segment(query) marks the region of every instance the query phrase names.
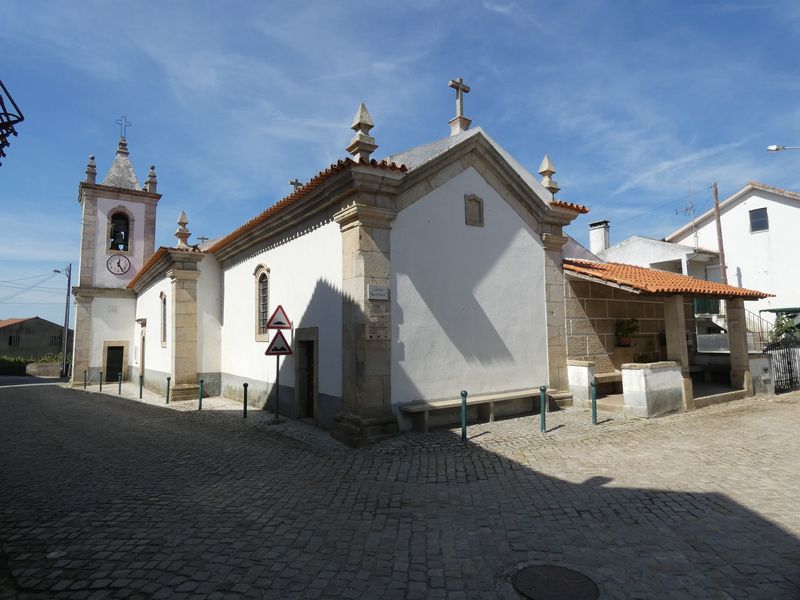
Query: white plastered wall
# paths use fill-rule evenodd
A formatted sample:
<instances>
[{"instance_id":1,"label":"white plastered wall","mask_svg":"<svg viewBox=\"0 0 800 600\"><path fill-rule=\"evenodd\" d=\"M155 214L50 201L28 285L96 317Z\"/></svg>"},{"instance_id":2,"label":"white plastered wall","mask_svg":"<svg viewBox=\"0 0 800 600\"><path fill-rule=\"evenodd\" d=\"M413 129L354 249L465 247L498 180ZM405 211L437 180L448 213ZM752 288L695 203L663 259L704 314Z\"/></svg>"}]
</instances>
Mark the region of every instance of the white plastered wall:
<instances>
[{"instance_id":1,"label":"white plastered wall","mask_svg":"<svg viewBox=\"0 0 800 600\"><path fill-rule=\"evenodd\" d=\"M800 306L800 286L797 281L797 257L800 252L800 237L797 233L797 224L800 220L800 202L759 190L752 190L740 199L722 208L721 219L729 284L774 294L777 296L754 302L745 302L747 309L756 313L762 309ZM701 248L718 249L715 219L711 218L699 225L697 231L698 244ZM751 233L749 211L759 208L767 208L769 230ZM690 231L673 241L694 245L694 232Z\"/></svg>"},{"instance_id":2,"label":"white plastered wall","mask_svg":"<svg viewBox=\"0 0 800 600\"><path fill-rule=\"evenodd\" d=\"M275 378L275 358L263 356L269 342L256 340L256 283L254 272L260 264L270 269L269 300L270 314L280 303L296 327L318 327L319 393L341 397L341 351L342 316L341 285L342 277L341 234L339 225L331 221L288 242L262 251L224 269L222 274L224 299L221 335L221 369L223 373L273 383ZM281 358L281 386L294 386L294 362L292 357ZM291 344L290 334L285 333Z\"/></svg>"},{"instance_id":3,"label":"white plastered wall","mask_svg":"<svg viewBox=\"0 0 800 600\"><path fill-rule=\"evenodd\" d=\"M130 353L133 349L134 345L133 337L134 333L136 302L132 299L108 298L94 298L92 304L92 336L91 351L89 365L102 365L104 360L103 351L104 343L110 341L125 341L128 345L129 366L130 364Z\"/></svg>"},{"instance_id":4,"label":"white plastered wall","mask_svg":"<svg viewBox=\"0 0 800 600\"><path fill-rule=\"evenodd\" d=\"M214 373L220 371L221 330L221 272L219 264L214 256L208 255L198 265L201 275L197 283L198 360L198 372L205 373Z\"/></svg>"},{"instance_id":5,"label":"white plastered wall","mask_svg":"<svg viewBox=\"0 0 800 600\"><path fill-rule=\"evenodd\" d=\"M147 319L145 346L145 369L165 373L171 373L171 356L170 351L173 340L173 332L171 310L171 286L169 277L163 277L138 295L136 307L136 319ZM162 346L161 339L161 293L166 295L167 303L166 320L166 345ZM136 330L136 345L138 349L140 343L141 327L137 325ZM138 352L132 358L131 363L138 368L140 359Z\"/></svg>"},{"instance_id":6,"label":"white plastered wall","mask_svg":"<svg viewBox=\"0 0 800 600\"><path fill-rule=\"evenodd\" d=\"M95 246L97 255L94 268L94 286L99 287L124 287L136 274L144 263L144 244L145 206L140 203L127 202L115 199L101 198L97 198L97 220ZM129 250L125 252L119 252L108 250L109 240L107 239L109 214L120 206L124 207L133 217L132 229L129 233ZM106 265L107 257L117 253L126 254L131 262L131 269L124 275L115 275L109 272Z\"/></svg>"},{"instance_id":7,"label":"white plastered wall","mask_svg":"<svg viewBox=\"0 0 800 600\"><path fill-rule=\"evenodd\" d=\"M473 394L506 391L537 387L547 382L547 349L544 280L544 252L540 238L515 211L474 169L469 168L398 214L391 227L392 291L392 403L457 396L462 388ZM465 226L464 196L476 193L484 202L484 227Z\"/></svg>"}]
</instances>

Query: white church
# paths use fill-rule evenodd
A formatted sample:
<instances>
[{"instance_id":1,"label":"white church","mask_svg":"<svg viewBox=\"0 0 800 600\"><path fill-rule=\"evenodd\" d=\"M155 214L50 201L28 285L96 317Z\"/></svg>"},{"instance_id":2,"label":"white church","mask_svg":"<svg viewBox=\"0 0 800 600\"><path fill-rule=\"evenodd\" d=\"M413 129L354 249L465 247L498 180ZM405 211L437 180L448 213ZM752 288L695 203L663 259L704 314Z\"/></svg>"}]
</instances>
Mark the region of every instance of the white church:
<instances>
[{"instance_id":1,"label":"white church","mask_svg":"<svg viewBox=\"0 0 800 600\"><path fill-rule=\"evenodd\" d=\"M464 388L472 395L504 394L548 388L569 390L565 279L562 250L568 239L561 230L587 208L555 198L554 169L546 156L540 168L541 182L463 114L464 81L453 80L458 102L450 136L377 161L371 157L377 147L371 118L363 103L356 113L348 158L337 162L226 236L200 244L189 244L186 215L180 214L175 246L154 248L156 212L160 198L154 167L141 186L129 158L126 140L121 139L108 174L99 184L92 156L79 188L82 222L79 281L73 292L77 303L72 385L82 385L85 372L90 381L143 378L146 388L165 394L168 376L174 401L197 398L200 379L206 394L241 399L247 383L249 404L274 410L276 399L284 416L309 418L347 444L358 445L413 426L403 407L414 401L453 398ZM276 333L267 322L279 304L293 321L286 335L293 353L277 361L264 353Z\"/></svg>"}]
</instances>

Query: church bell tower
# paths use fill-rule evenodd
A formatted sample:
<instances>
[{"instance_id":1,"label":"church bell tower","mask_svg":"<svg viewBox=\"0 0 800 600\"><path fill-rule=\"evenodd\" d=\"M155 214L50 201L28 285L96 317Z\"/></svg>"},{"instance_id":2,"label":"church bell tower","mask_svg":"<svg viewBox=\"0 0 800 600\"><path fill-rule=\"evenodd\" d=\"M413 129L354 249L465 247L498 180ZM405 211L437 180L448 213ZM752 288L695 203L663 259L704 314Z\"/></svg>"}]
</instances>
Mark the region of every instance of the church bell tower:
<instances>
[{"instance_id":1,"label":"church bell tower","mask_svg":"<svg viewBox=\"0 0 800 600\"><path fill-rule=\"evenodd\" d=\"M72 379L73 385L82 385L85 371L87 380L96 384L101 373L104 381L117 381L120 372L126 381L129 376L129 356L132 349L135 320L135 294L126 286L154 253L156 210L159 199L155 169L152 165L145 184L140 185L130 160L125 131L121 126L121 135L111 167L101 183L97 183L97 170L94 156L89 156L85 180L79 183L78 198L82 213L80 258L77 285L73 290L76 308Z\"/></svg>"}]
</instances>

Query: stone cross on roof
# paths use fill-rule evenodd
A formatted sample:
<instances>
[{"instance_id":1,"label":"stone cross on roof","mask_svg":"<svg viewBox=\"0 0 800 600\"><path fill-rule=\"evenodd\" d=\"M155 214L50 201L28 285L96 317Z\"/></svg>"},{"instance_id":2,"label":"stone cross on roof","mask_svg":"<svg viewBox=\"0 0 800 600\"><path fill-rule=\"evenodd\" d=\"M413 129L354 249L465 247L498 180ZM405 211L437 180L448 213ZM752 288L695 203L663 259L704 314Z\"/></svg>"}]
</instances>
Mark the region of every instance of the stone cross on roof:
<instances>
[{"instance_id":1,"label":"stone cross on roof","mask_svg":"<svg viewBox=\"0 0 800 600\"><path fill-rule=\"evenodd\" d=\"M296 177L295 179L290 181L289 184L293 186L295 192L296 191L303 185Z\"/></svg>"},{"instance_id":2,"label":"stone cross on roof","mask_svg":"<svg viewBox=\"0 0 800 600\"><path fill-rule=\"evenodd\" d=\"M449 80L449 87L456 90L456 117L463 117L463 100L464 94L470 92L470 87L464 83L463 77L460 77L456 80Z\"/></svg>"},{"instance_id":3,"label":"stone cross on roof","mask_svg":"<svg viewBox=\"0 0 800 600\"><path fill-rule=\"evenodd\" d=\"M122 115L121 118L116 120L115 123L119 124L120 128L120 137L125 140L126 137L126 128L133 125L127 120L125 115Z\"/></svg>"},{"instance_id":4,"label":"stone cross on roof","mask_svg":"<svg viewBox=\"0 0 800 600\"><path fill-rule=\"evenodd\" d=\"M464 117L463 102L463 95L470 92L470 87L464 83L463 77L458 77L460 78L449 81L449 87L456 90L456 116L449 121L451 129L451 136L462 133L468 129L471 123L470 119Z\"/></svg>"}]
</instances>

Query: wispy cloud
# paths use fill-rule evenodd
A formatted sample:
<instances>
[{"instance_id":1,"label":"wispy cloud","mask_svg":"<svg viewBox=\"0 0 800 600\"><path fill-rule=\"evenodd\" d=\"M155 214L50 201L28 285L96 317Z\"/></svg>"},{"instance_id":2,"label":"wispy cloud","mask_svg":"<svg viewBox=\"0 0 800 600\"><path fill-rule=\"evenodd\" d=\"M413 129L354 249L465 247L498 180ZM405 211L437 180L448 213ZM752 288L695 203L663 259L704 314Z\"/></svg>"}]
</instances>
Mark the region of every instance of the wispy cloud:
<instances>
[{"instance_id":1,"label":"wispy cloud","mask_svg":"<svg viewBox=\"0 0 800 600\"><path fill-rule=\"evenodd\" d=\"M481 5L487 10L493 12L502 14L508 16L512 16L514 12L514 5L510 3L508 4L503 4L485 1Z\"/></svg>"}]
</instances>

